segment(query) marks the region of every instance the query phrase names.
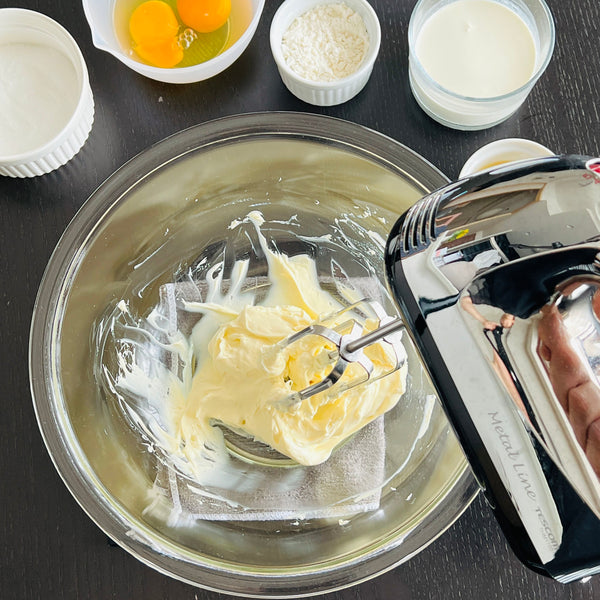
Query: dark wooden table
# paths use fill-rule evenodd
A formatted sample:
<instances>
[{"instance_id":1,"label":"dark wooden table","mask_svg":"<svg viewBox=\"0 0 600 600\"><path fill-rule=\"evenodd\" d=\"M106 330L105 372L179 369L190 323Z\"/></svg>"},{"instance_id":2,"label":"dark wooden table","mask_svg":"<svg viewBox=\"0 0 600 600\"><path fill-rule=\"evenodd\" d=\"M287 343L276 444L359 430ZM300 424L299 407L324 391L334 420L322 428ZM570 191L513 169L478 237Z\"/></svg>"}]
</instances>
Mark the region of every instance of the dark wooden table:
<instances>
[{"instance_id":1,"label":"dark wooden table","mask_svg":"<svg viewBox=\"0 0 600 600\"><path fill-rule=\"evenodd\" d=\"M523 107L505 123L486 131L466 133L446 129L429 119L413 101L407 79L407 26L415 0L371 0L381 22L383 36L380 54L369 84L356 98L341 106L321 109L300 102L287 91L280 80L269 47L269 25L280 0L268 0L258 30L248 49L232 67L209 81L179 87L143 79L109 55L94 48L82 8L77 1L17 0L16 5L46 13L66 27L79 43L88 66L96 107L94 127L82 151L69 164L46 176L23 180L0 177L0 278L2 381L0 432L0 599L168 599L215 600L226 596L187 586L151 570L108 541L72 498L54 468L38 431L29 391L27 357L29 327L35 295L46 263L64 228L92 191L118 167L154 142L189 126L226 115L267 110L318 112L363 124L408 145L454 179L468 156L483 144L504 137L524 137L538 141L558 152L600 154L600 3L596 0L548 0L556 21L557 41L552 62ZM321 597L327 600L418 600L427 598L505 600L600 598L600 578L565 586L531 573L514 558L485 503L479 497L447 533L405 564L369 582Z\"/></svg>"}]
</instances>

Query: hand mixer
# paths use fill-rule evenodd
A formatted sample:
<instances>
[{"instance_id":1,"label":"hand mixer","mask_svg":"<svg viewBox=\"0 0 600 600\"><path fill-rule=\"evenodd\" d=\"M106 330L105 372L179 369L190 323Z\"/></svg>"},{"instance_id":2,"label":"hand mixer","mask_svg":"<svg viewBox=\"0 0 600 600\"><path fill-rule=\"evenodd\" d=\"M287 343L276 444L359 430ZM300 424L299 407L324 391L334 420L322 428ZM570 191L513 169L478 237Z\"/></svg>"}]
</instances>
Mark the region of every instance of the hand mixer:
<instances>
[{"instance_id":1,"label":"hand mixer","mask_svg":"<svg viewBox=\"0 0 600 600\"><path fill-rule=\"evenodd\" d=\"M417 347L485 495L515 552L532 569L566 582L600 572L600 393L597 374L600 368L600 159L577 156L561 156L504 165L451 184L423 198L397 221L386 244L386 265L389 284L400 308L401 318L381 316L379 328L364 335L361 326L353 326L347 334L319 322L285 340L286 345L309 335L320 335L333 345L331 374L295 395L295 402L336 386L348 365L358 361L369 378L372 374L362 349L374 342L385 340L398 352L398 365L403 360L399 342L404 327Z\"/></svg>"}]
</instances>

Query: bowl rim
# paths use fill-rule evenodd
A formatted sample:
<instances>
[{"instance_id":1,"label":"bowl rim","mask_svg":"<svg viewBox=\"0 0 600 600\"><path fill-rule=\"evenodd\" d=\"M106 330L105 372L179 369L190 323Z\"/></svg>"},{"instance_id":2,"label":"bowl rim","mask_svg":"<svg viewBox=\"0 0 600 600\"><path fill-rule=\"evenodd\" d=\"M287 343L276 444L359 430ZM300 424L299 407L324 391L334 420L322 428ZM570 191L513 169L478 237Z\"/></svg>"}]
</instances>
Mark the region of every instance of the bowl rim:
<instances>
[{"instance_id":1,"label":"bowl rim","mask_svg":"<svg viewBox=\"0 0 600 600\"><path fill-rule=\"evenodd\" d=\"M247 137L250 127L254 136L267 138L289 135L300 140L331 140L356 151L384 154L383 163L391 167L395 152L401 152L425 181L413 180L425 193L448 181L440 171L413 151L388 137L360 125L323 115L282 112L278 113L252 113L221 118L185 129L151 146L123 165L98 187L78 211L56 246L41 281L34 307L30 330L29 359L30 385L35 414L42 437L57 471L72 495L96 525L129 553L157 571L190 584L214 591L248 597L273 598L305 597L348 587L374 577L409 559L447 530L467 508L479 489L465 461L457 467L452 481L431 508L431 512L450 509L450 517L441 529L436 525L434 534L424 543L393 531L365 556L347 558L317 569L282 574L235 570L232 565L206 560L200 564L173 542L169 544L157 531L153 536L109 494L95 475L85 457L74 432L64 416L66 410L60 398L56 401L52 399L52 381L60 351L52 344L59 332L59 311L64 302L63 292L75 275L81 247L99 225L100 217L116 206L124 193L132 187L129 177L143 167L143 173L150 174L161 166L177 158L219 142ZM401 167L395 167L398 172L406 173ZM240 589L231 589L236 583Z\"/></svg>"}]
</instances>

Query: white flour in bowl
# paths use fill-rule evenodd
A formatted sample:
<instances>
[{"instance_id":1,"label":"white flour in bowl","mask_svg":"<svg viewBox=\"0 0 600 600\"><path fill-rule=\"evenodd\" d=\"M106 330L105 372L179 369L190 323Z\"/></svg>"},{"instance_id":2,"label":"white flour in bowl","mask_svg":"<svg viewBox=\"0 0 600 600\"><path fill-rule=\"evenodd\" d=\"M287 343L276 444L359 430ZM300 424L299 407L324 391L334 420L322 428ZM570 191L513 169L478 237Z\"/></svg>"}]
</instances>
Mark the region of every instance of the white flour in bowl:
<instances>
[{"instance_id":1,"label":"white flour in bowl","mask_svg":"<svg viewBox=\"0 0 600 600\"><path fill-rule=\"evenodd\" d=\"M285 33L282 40L282 51L288 66L300 76L313 81L332 81L349 76L359 68L369 48L369 36L362 17L343 3L317 5L295 19Z\"/></svg>"}]
</instances>

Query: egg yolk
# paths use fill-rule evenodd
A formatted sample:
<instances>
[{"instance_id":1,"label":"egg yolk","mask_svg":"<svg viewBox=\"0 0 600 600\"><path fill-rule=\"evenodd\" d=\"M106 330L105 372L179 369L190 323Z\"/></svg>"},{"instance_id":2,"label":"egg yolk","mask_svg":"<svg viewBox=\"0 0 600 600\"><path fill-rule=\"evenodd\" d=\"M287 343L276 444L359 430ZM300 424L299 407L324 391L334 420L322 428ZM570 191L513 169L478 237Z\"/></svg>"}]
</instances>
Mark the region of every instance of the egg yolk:
<instances>
[{"instance_id":1,"label":"egg yolk","mask_svg":"<svg viewBox=\"0 0 600 600\"><path fill-rule=\"evenodd\" d=\"M177 0L177 9L180 17L184 24L189 27L200 33L208 33L216 30L223 26L227 21L231 12L231 0Z\"/></svg>"},{"instance_id":2,"label":"egg yolk","mask_svg":"<svg viewBox=\"0 0 600 600\"><path fill-rule=\"evenodd\" d=\"M179 25L177 18L169 5L160 0L150 0L139 5L133 12L130 18L129 25L130 34L134 43L134 50L143 60L157 67L166 68L173 67L183 59L183 51L177 40Z\"/></svg>"}]
</instances>

